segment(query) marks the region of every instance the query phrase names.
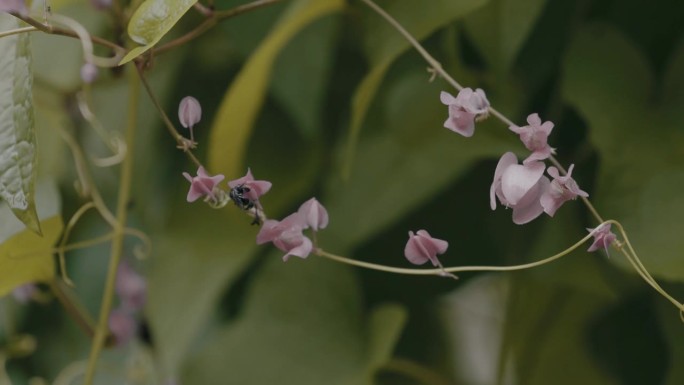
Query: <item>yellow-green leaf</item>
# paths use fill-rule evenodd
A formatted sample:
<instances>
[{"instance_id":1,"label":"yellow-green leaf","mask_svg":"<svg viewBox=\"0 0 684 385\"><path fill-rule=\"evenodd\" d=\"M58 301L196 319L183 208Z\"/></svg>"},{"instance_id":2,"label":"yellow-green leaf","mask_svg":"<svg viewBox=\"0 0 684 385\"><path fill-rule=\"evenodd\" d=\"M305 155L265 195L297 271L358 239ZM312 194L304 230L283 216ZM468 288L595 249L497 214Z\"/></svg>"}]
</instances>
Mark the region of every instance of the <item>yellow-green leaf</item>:
<instances>
[{"instance_id":1,"label":"yellow-green leaf","mask_svg":"<svg viewBox=\"0 0 684 385\"><path fill-rule=\"evenodd\" d=\"M345 2L341 0L301 0L293 2L266 39L260 45L244 66L225 95L212 126L210 137L208 155L211 170L233 177L244 173L242 162L256 117L263 103L275 59L285 45L292 39L295 34L316 19L342 8Z\"/></svg>"},{"instance_id":2,"label":"yellow-green leaf","mask_svg":"<svg viewBox=\"0 0 684 385\"><path fill-rule=\"evenodd\" d=\"M36 161L34 122L32 100L32 78L29 34L17 34L0 38L0 110L0 198L7 202L15 216L29 228L40 235L41 231L34 200L34 172ZM13 29L20 27L18 19L5 13L0 13L0 31Z\"/></svg>"},{"instance_id":3,"label":"yellow-green leaf","mask_svg":"<svg viewBox=\"0 0 684 385\"><path fill-rule=\"evenodd\" d=\"M137 43L143 46L132 49L121 61L120 65L125 64L146 51L156 44L198 0L147 0L137 9L131 18L128 25L128 33L130 38Z\"/></svg>"}]
</instances>

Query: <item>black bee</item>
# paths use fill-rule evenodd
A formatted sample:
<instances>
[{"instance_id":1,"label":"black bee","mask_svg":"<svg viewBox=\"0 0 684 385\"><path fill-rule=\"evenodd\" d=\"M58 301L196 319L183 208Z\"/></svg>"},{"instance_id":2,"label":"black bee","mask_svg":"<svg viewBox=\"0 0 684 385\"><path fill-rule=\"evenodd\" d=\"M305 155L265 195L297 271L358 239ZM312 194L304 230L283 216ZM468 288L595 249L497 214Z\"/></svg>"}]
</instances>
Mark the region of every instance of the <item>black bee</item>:
<instances>
[{"instance_id":1,"label":"black bee","mask_svg":"<svg viewBox=\"0 0 684 385\"><path fill-rule=\"evenodd\" d=\"M258 213L257 203L244 195L252 190L249 188L241 184L232 188L229 193L230 198L238 208L246 211L254 208L254 219L252 224L261 225L260 219Z\"/></svg>"}]
</instances>

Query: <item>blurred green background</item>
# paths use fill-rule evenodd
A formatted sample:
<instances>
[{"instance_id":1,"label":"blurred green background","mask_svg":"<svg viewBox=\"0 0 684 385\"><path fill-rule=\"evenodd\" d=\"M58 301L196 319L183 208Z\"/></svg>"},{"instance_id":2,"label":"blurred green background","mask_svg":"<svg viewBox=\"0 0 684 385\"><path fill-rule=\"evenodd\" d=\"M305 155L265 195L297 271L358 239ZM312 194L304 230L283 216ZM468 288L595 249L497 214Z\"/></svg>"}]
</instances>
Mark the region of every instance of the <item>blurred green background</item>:
<instances>
[{"instance_id":1,"label":"blurred green background","mask_svg":"<svg viewBox=\"0 0 684 385\"><path fill-rule=\"evenodd\" d=\"M220 211L185 201L188 185L180 173L196 171L165 130L147 95L142 93L129 224L151 235L154 250L146 260L133 259L134 239L127 240L125 256L148 278L149 296L144 315L147 331L129 346L108 350L100 361L96 384L157 384L174 377L181 384L482 384L683 384L684 328L675 308L638 277L620 254L585 253L587 246L550 265L519 273L462 273L459 280L389 274L352 268L315 257L281 262L281 253L270 245L256 247L250 219L232 205ZM518 264L543 258L565 249L597 225L580 202L569 202L552 218L544 216L523 227L512 224L510 209L490 210L488 191L497 159L507 150L525 154L516 136L493 117L477 126L474 138L465 139L442 127L448 111L439 101L440 90L457 93L439 78L430 83L426 64L390 26L359 1L289 0L222 22L191 43L153 58L147 73L155 93L176 125L177 102L191 94L202 103L203 120L195 129L199 157L211 171L235 180L250 167L256 178L273 181L273 189L261 199L269 217L281 219L313 195L330 210L330 226L318 236L322 247L334 253L389 266L411 267L402 254L409 230L424 229L451 244L441 260L445 266ZM574 177L604 217L622 221L647 269L677 298L683 299L684 201L684 2L676 0L432 0L377 1L424 44L449 73L464 86L483 88L493 106L521 125L533 111L556 124L549 142L563 165L575 164ZM106 154L74 105L80 87L80 48L76 40L33 33L34 91L41 175L58 181L65 221L82 204L72 186L76 177L71 155L55 129L58 124L76 135L88 154ZM15 385L36 376L52 381L87 357L90 342L57 303L20 305L4 299L5 342L12 332L36 336L37 348L32 355L7 361L7 370ZM66 261L78 295L92 315L98 312L110 250L107 245L68 253ZM123 130L128 88L121 70L102 71L92 90L92 105L99 119L111 130ZM107 15L83 1L61 1L52 8L81 22L94 34L111 39L117 36ZM118 187L118 168L92 168L100 189L113 208ZM91 212L77 225L73 241L89 239L108 231L105 223ZM191 9L161 42L183 35L201 22L202 16ZM216 0L216 9L227 9L247 1Z\"/></svg>"}]
</instances>

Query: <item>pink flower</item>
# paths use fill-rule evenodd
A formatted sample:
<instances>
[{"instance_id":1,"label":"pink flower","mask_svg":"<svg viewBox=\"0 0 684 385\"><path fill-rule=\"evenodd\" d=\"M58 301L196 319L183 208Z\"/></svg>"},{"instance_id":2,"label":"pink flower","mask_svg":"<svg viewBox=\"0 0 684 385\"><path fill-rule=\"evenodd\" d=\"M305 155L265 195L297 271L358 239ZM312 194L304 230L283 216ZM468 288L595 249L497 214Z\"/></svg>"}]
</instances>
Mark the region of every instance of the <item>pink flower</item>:
<instances>
[{"instance_id":1,"label":"pink flower","mask_svg":"<svg viewBox=\"0 0 684 385\"><path fill-rule=\"evenodd\" d=\"M408 260L410 262L417 265L421 265L430 260L434 266L442 266L436 255L445 253L448 247L448 242L431 237L427 231L423 230L418 230L416 234L409 230L409 239L405 247L405 256Z\"/></svg>"},{"instance_id":2,"label":"pink flower","mask_svg":"<svg viewBox=\"0 0 684 385\"><path fill-rule=\"evenodd\" d=\"M38 290L34 283L27 283L13 289L12 294L16 301L22 304L26 304L32 299L33 299Z\"/></svg>"},{"instance_id":3,"label":"pink flower","mask_svg":"<svg viewBox=\"0 0 684 385\"><path fill-rule=\"evenodd\" d=\"M539 216L544 210L540 202L540 198L551 181L543 175L545 167L542 162L535 162L519 165L517 158L512 152L508 152L503 155L498 163L490 190L490 205L492 210L496 210L496 197L503 205L513 209L513 222L517 224L525 224Z\"/></svg>"},{"instance_id":4,"label":"pink flower","mask_svg":"<svg viewBox=\"0 0 684 385\"><path fill-rule=\"evenodd\" d=\"M201 120L202 111L201 106L197 99L191 96L185 96L179 104L178 116L182 126L185 128L191 128Z\"/></svg>"},{"instance_id":5,"label":"pink flower","mask_svg":"<svg viewBox=\"0 0 684 385\"><path fill-rule=\"evenodd\" d=\"M89 63L89 62L84 64L81 68L80 72L81 78L84 82L89 84L94 82L96 79L98 75L98 69L93 63Z\"/></svg>"},{"instance_id":6,"label":"pink flower","mask_svg":"<svg viewBox=\"0 0 684 385\"><path fill-rule=\"evenodd\" d=\"M524 164L535 161L547 159L555 151L547 143L548 137L554 126L553 122L547 121L542 124L539 114L535 113L527 116L527 121L529 125L521 127L513 126L508 127L510 130L518 134L525 147L532 152L523 162Z\"/></svg>"},{"instance_id":7,"label":"pink flower","mask_svg":"<svg viewBox=\"0 0 684 385\"><path fill-rule=\"evenodd\" d=\"M598 229L593 235L594 241L587 251L592 252L598 250L599 248L603 248L609 257L608 247L616 240L616 236L611 230L611 224L603 224ZM589 232L596 230L587 228Z\"/></svg>"},{"instance_id":8,"label":"pink flower","mask_svg":"<svg viewBox=\"0 0 684 385\"><path fill-rule=\"evenodd\" d=\"M569 167L566 176L560 176L557 168L552 166L548 168L547 172L553 179L548 187L540 199L541 204L548 215L553 216L558 208L565 202L569 200L574 200L577 196L588 197L588 194L580 189L579 188L576 182L571 176L574 166L574 164Z\"/></svg>"},{"instance_id":9,"label":"pink flower","mask_svg":"<svg viewBox=\"0 0 684 385\"><path fill-rule=\"evenodd\" d=\"M291 255L306 259L312 250L313 245L310 239L303 235L303 230L306 226L305 220L299 212L290 215L281 221L271 220L266 220L262 226L256 238L256 243L260 245L271 241L275 246L286 253L283 257L283 261L287 261Z\"/></svg>"},{"instance_id":10,"label":"pink flower","mask_svg":"<svg viewBox=\"0 0 684 385\"><path fill-rule=\"evenodd\" d=\"M328 224L328 219L329 221L327 210L314 198L312 198L303 204L299 208L298 212L304 220L304 223L307 228L310 227L315 231L325 228Z\"/></svg>"},{"instance_id":11,"label":"pink flower","mask_svg":"<svg viewBox=\"0 0 684 385\"><path fill-rule=\"evenodd\" d=\"M446 92L441 92L440 97L441 102L448 106L449 116L443 126L465 137L471 137L474 133L474 124L476 119L486 117L488 113L488 109L490 105L483 90L478 88L474 91L470 88L465 88L460 91L456 97Z\"/></svg>"},{"instance_id":12,"label":"pink flower","mask_svg":"<svg viewBox=\"0 0 684 385\"><path fill-rule=\"evenodd\" d=\"M204 168L200 166L198 169L196 177L192 177L187 173L183 171L183 176L192 184L187 195L187 202L193 202L203 196L207 196L206 200L210 199L217 200L213 190L225 177L221 174L214 176L207 174Z\"/></svg>"},{"instance_id":13,"label":"pink flower","mask_svg":"<svg viewBox=\"0 0 684 385\"><path fill-rule=\"evenodd\" d=\"M130 342L137 333L138 325L132 314L124 309L121 308L111 311L108 322L111 331L115 338L117 346L122 346Z\"/></svg>"},{"instance_id":14,"label":"pink flower","mask_svg":"<svg viewBox=\"0 0 684 385\"><path fill-rule=\"evenodd\" d=\"M241 178L233 180L228 182L229 187L233 189L237 187L243 187L244 193L244 197L252 201L258 201L259 197L260 197L268 192L272 186L271 182L264 180L255 180L252 175L251 170L248 168L247 174Z\"/></svg>"},{"instance_id":15,"label":"pink flower","mask_svg":"<svg viewBox=\"0 0 684 385\"><path fill-rule=\"evenodd\" d=\"M122 307L130 311L137 311L142 310L146 302L146 282L144 278L133 270L125 260L119 264L115 286L116 291L122 303Z\"/></svg>"},{"instance_id":16,"label":"pink flower","mask_svg":"<svg viewBox=\"0 0 684 385\"><path fill-rule=\"evenodd\" d=\"M8 12L20 14L22 16L28 16L28 10L24 0L0 0L0 12Z\"/></svg>"}]
</instances>

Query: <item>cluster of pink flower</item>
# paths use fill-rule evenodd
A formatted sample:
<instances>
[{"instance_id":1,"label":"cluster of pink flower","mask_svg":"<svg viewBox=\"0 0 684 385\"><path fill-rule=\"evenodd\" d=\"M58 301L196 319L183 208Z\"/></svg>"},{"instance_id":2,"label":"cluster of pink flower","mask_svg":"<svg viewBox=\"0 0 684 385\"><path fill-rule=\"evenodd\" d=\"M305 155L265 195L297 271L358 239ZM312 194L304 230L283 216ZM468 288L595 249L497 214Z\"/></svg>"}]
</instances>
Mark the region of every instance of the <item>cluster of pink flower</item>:
<instances>
[{"instance_id":1,"label":"cluster of pink flower","mask_svg":"<svg viewBox=\"0 0 684 385\"><path fill-rule=\"evenodd\" d=\"M109 320L109 326L118 346L124 346L133 339L137 333L139 326L137 316L142 310L146 302L147 296L147 287L145 279L140 275L125 261L119 263L116 279L115 290L120 300L120 305L110 313Z\"/></svg>"},{"instance_id":2,"label":"cluster of pink flower","mask_svg":"<svg viewBox=\"0 0 684 385\"><path fill-rule=\"evenodd\" d=\"M497 198L502 205L512 209L512 219L515 224L524 224L530 222L543 213L553 216L564 202L581 197L588 197L587 193L579 188L572 176L574 164L570 166L566 175L561 176L559 170L553 166L546 168L544 161L556 152L547 142L554 125L551 121L543 122L535 112L527 117L528 125L521 127L513 125L508 128L520 136L521 141L531 153L520 165L514 153L508 152L501 157L497 165L490 191L490 207L495 211ZM467 138L473 135L475 121L487 116L490 106L483 90L463 88L455 98L447 92L442 92L440 96L442 103L448 106L449 115L443 126ZM596 250L595 244L601 244L606 250L615 237L610 231L610 224L594 232L595 242L590 251ZM552 179L544 175L545 170Z\"/></svg>"}]
</instances>

